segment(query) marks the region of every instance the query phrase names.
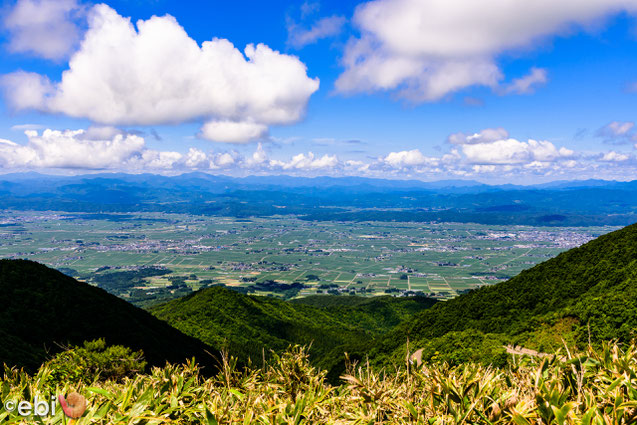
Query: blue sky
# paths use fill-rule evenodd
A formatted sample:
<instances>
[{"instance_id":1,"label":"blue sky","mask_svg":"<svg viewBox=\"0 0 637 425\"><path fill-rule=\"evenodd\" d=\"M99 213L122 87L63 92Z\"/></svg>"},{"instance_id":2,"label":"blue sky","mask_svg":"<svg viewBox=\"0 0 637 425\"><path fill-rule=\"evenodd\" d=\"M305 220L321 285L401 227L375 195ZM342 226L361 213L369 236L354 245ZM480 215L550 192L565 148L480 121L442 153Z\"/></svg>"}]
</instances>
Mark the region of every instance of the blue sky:
<instances>
[{"instance_id":1,"label":"blue sky","mask_svg":"<svg viewBox=\"0 0 637 425\"><path fill-rule=\"evenodd\" d=\"M147 0L94 3L71 0L23 0L2 2L0 82L0 172L35 171L65 173L116 171L170 173L194 171L231 174L351 175L429 180L470 179L495 183L532 183L554 180L595 178L629 180L637 178L637 131L634 124L637 101L637 0L605 0L549 2L441 0L311 1L236 2Z\"/></svg>"}]
</instances>

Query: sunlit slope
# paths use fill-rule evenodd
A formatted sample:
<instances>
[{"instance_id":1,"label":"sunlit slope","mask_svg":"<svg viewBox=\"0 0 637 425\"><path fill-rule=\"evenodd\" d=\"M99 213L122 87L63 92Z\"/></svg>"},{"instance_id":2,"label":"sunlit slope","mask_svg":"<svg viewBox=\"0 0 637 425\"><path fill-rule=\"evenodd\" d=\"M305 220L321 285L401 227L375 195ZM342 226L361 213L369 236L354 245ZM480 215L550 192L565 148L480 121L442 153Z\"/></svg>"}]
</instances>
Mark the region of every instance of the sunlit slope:
<instances>
[{"instance_id":1,"label":"sunlit slope","mask_svg":"<svg viewBox=\"0 0 637 425\"><path fill-rule=\"evenodd\" d=\"M196 292L191 295L150 308L153 314L186 334L212 345L226 348L232 355L244 360L251 359L258 362L265 356L269 357L270 350L282 351L292 344L312 344L312 357L316 360L330 358L334 349L344 345L364 345L372 339L371 334L334 318L317 308L301 305L294 305L278 299L245 295L222 287L213 287ZM342 357L343 350L338 349L334 356Z\"/></svg>"},{"instance_id":2,"label":"sunlit slope","mask_svg":"<svg viewBox=\"0 0 637 425\"><path fill-rule=\"evenodd\" d=\"M480 360L488 360L480 357L498 354L496 348L506 343L516 343L538 349L551 349L565 341L571 344L585 345L589 339L594 342L615 338L626 341L635 336L637 321L637 225L632 225L600 237L578 248L572 249L521 273L508 281L475 290L422 312L390 333L374 350L374 356L382 362L387 358L405 354L407 337L410 341L410 352L424 347L424 357L446 358L455 348L473 346L473 352L466 352L467 357ZM466 360L456 356L455 361Z\"/></svg>"},{"instance_id":3,"label":"sunlit slope","mask_svg":"<svg viewBox=\"0 0 637 425\"><path fill-rule=\"evenodd\" d=\"M214 346L226 347L231 354L243 360L251 359L260 363L264 355L268 358L271 351L280 352L293 344L311 345L310 354L314 364L331 371L337 378L344 359L344 351L356 356L363 356L376 338L416 312L431 307L435 302L427 298L398 299L391 297L381 297L373 299L345 296L338 297L326 296L288 302L275 298L245 295L222 287L212 287L149 309L152 313L181 331Z\"/></svg>"},{"instance_id":4,"label":"sunlit slope","mask_svg":"<svg viewBox=\"0 0 637 425\"><path fill-rule=\"evenodd\" d=\"M400 323L410 318L415 314L432 306L437 302L435 299L426 297L404 297L382 296L365 297L351 296L321 295L313 295L288 301L295 305L304 305L316 307L339 320L374 333L380 334L391 329Z\"/></svg>"},{"instance_id":5,"label":"sunlit slope","mask_svg":"<svg viewBox=\"0 0 637 425\"><path fill-rule=\"evenodd\" d=\"M86 340L104 338L110 344L121 344L137 350L141 348L150 364L163 365L166 361L179 362L195 356L199 362L212 368L216 364L209 353L217 354L211 347L183 334L145 311L99 289L73 279L55 270L34 262L22 260L0 260L0 299L2 303L0 310L0 363L36 368L51 354L61 350L61 346L81 343Z\"/></svg>"}]
</instances>

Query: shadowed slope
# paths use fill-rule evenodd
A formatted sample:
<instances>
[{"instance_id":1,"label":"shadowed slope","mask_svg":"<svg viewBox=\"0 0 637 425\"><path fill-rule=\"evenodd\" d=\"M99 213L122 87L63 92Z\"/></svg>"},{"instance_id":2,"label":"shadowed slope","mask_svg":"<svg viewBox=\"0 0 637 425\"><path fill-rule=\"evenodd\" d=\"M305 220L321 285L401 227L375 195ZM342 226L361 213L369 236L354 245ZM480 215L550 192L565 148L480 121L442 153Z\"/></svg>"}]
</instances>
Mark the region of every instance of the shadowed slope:
<instances>
[{"instance_id":1,"label":"shadowed slope","mask_svg":"<svg viewBox=\"0 0 637 425\"><path fill-rule=\"evenodd\" d=\"M216 363L208 352L217 355L216 351L209 346L182 333L144 311L100 289L74 279L38 263L24 260L0 260L0 298L2 302L0 313L0 363L36 368L47 358L47 354L60 351L59 345L80 344L86 340L104 338L108 344L124 345L135 350L142 349L149 364L162 365L167 361L181 362L193 356L211 371Z\"/></svg>"}]
</instances>

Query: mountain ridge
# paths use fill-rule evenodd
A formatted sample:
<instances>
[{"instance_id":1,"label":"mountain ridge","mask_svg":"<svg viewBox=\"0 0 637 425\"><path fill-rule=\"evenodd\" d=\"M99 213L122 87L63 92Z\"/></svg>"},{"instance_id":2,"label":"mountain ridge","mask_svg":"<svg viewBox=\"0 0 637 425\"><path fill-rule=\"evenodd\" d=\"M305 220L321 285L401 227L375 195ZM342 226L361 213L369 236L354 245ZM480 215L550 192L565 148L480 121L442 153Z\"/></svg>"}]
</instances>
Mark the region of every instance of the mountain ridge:
<instances>
[{"instance_id":1,"label":"mountain ridge","mask_svg":"<svg viewBox=\"0 0 637 425\"><path fill-rule=\"evenodd\" d=\"M0 364L19 365L31 369L36 368L49 356L69 345L79 345L84 341L103 338L111 345L121 345L143 351L148 362L152 365L163 365L166 361L181 362L194 357L211 371L216 369L217 363L213 357L220 353L214 348L180 332L146 312L100 289L74 279L38 263L26 260L0 260L0 291L3 301L3 307L0 313Z\"/></svg>"},{"instance_id":2,"label":"mountain ridge","mask_svg":"<svg viewBox=\"0 0 637 425\"><path fill-rule=\"evenodd\" d=\"M6 209L19 211L108 212L116 213L155 212L233 217L262 217L291 216L312 221L379 221L468 222L486 224L549 226L595 226L600 225L623 226L637 221L637 182L591 181L549 184L534 186L497 185L491 186L473 181L450 180L437 182L425 182L414 180L387 180L356 177L328 177L252 176L241 178L195 173L170 176L146 174L132 175L120 173L71 176L49 176L27 173L26 175L0 176L0 201Z\"/></svg>"},{"instance_id":3,"label":"mountain ridge","mask_svg":"<svg viewBox=\"0 0 637 425\"><path fill-rule=\"evenodd\" d=\"M491 184L469 179L445 179L428 181L413 179L392 179L352 176L321 176L305 177L282 174L276 175L250 175L238 177L221 174L214 174L202 172L189 172L173 175L167 175L148 173L135 174L119 172L110 173L106 172L70 175L48 174L32 171L28 172L0 174L0 181L12 182L43 179L76 181L81 180L108 179L125 179L136 182L147 182L153 179L165 181L189 181L198 180L215 182L232 182L263 186L301 187L306 186L324 187L339 186L366 185L372 187L384 187L418 189L436 189L469 187L525 190L531 189L591 187L633 185L637 184L637 180L625 181L596 179L558 180L537 184Z\"/></svg>"},{"instance_id":4,"label":"mountain ridge","mask_svg":"<svg viewBox=\"0 0 637 425\"><path fill-rule=\"evenodd\" d=\"M374 356L382 363L387 360L387 353L392 353L393 358L399 358L407 353L405 341L408 337L411 347L439 347L444 340L448 343L477 335L482 339L475 343L489 345L489 340L519 344L531 348L545 349L544 345L552 345L551 349L559 348L563 341L582 346L612 339L627 341L634 337L637 326L637 306L633 303L637 296L637 223L601 236L577 248L572 249L522 272L509 280L474 290L419 313L386 335L374 349ZM433 352L428 352L422 359L431 359Z\"/></svg>"}]
</instances>

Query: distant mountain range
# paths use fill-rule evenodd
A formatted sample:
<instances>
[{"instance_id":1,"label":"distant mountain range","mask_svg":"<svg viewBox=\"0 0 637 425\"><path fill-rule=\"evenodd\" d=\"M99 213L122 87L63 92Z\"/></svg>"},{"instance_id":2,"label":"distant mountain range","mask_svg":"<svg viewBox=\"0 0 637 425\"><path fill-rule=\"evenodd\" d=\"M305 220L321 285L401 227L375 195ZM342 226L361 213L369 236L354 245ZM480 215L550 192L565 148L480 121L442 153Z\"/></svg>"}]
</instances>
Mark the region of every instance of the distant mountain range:
<instances>
[{"instance_id":1,"label":"distant mountain range","mask_svg":"<svg viewBox=\"0 0 637 425\"><path fill-rule=\"evenodd\" d=\"M0 182L51 182L57 185L63 185L94 180L108 180L155 186L165 184L185 185L195 187L207 187L211 189L223 184L225 189L308 188L326 189L332 187L348 187L357 190L378 190L383 188L393 190L418 190L461 189L465 191L480 192L490 189L496 190L562 189L603 187L610 188L630 188L637 189L637 180L628 182L594 179L569 181L565 180L539 184L521 185L506 184L502 185L490 185L473 180L465 180L461 179L432 181L369 178L363 177L299 177L284 175L278 175L235 177L197 172L186 173L173 176L167 176L155 174L99 173L70 176L41 174L36 172L0 174Z\"/></svg>"},{"instance_id":2,"label":"distant mountain range","mask_svg":"<svg viewBox=\"0 0 637 425\"><path fill-rule=\"evenodd\" d=\"M73 176L50 176L33 173L0 175L0 202L5 209L24 210L49 210L73 212L140 212L145 211L243 217L257 216L294 215L307 220L369 221L449 221L491 224L516 224L557 226L604 225L622 226L637 222L637 181L623 182L596 180L555 182L529 186L502 185L490 186L473 181L451 180L428 182L413 180L387 180L356 177L326 177L308 178L284 176L254 176L242 178L195 173L169 177L160 175L108 173Z\"/></svg>"}]
</instances>

